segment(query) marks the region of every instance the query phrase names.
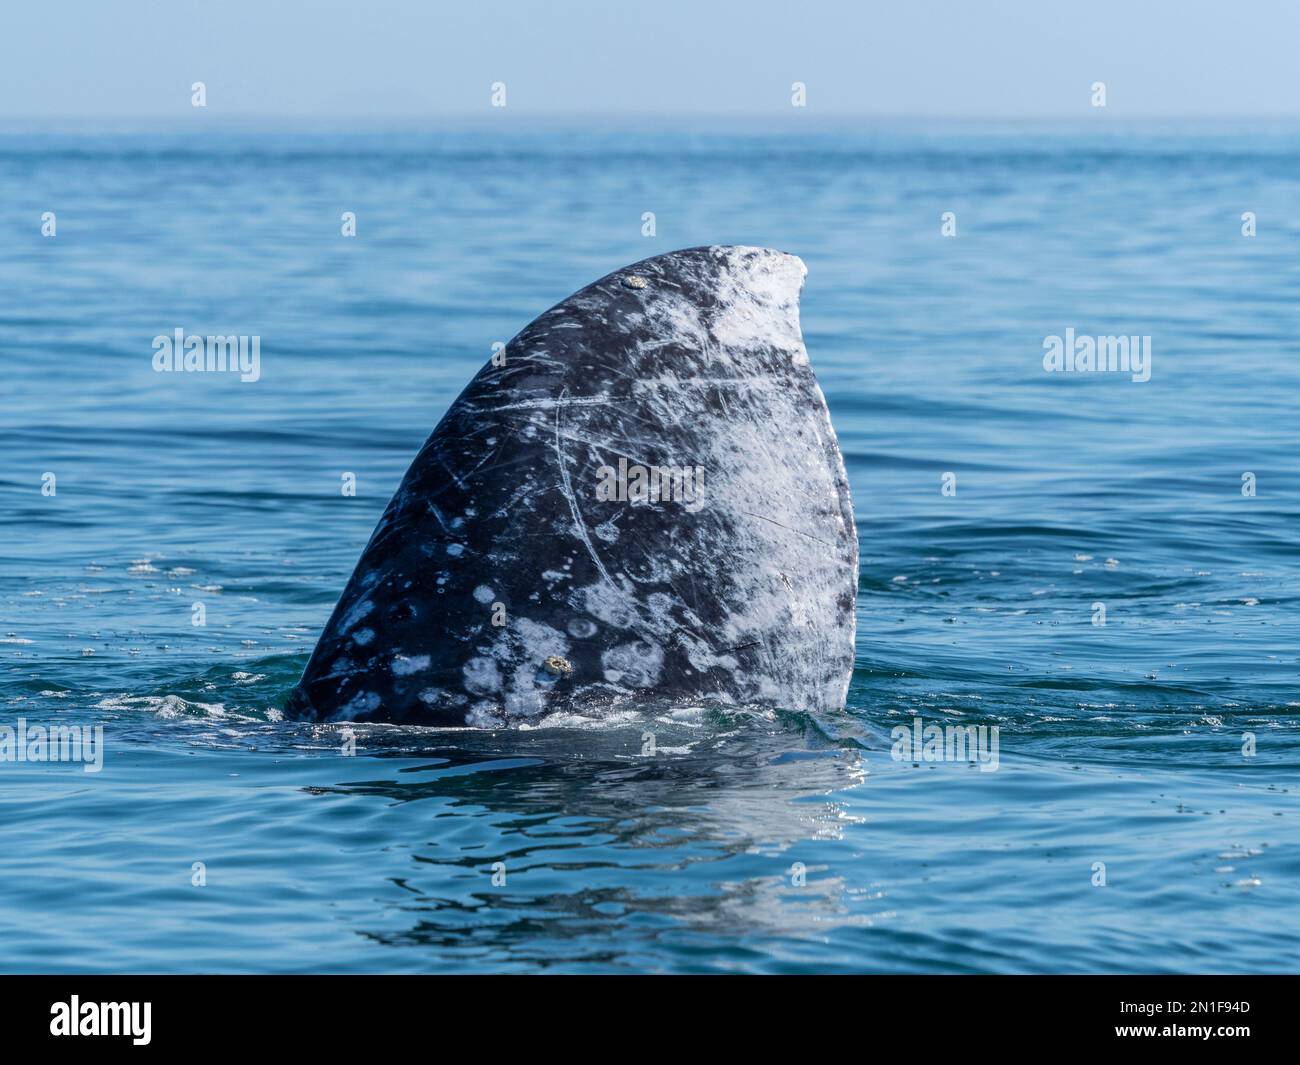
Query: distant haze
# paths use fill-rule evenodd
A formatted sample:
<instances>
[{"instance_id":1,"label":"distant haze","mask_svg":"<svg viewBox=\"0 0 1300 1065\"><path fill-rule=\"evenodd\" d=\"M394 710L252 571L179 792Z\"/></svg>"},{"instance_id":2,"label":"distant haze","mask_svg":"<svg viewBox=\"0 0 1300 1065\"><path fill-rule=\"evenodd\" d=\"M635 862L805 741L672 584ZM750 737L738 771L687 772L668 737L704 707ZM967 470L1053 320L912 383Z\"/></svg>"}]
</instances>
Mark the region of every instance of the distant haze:
<instances>
[{"instance_id":1,"label":"distant haze","mask_svg":"<svg viewBox=\"0 0 1300 1065\"><path fill-rule=\"evenodd\" d=\"M1090 85L1107 84L1107 116L1300 116L1300 89L1293 53L1300 36L1300 5L1279 0L1184 0L1052 2L1048 0L898 0L894 3L670 0L479 0L445 3L416 0L222 0L210 3L164 0L109 4L94 0L44 0L7 5L0 41L0 116L178 117L190 113L190 84L206 84L209 115L337 118L490 115L489 86L504 81L511 115L578 113L791 116L791 83L807 84L807 114L1019 117L1091 116Z\"/></svg>"}]
</instances>

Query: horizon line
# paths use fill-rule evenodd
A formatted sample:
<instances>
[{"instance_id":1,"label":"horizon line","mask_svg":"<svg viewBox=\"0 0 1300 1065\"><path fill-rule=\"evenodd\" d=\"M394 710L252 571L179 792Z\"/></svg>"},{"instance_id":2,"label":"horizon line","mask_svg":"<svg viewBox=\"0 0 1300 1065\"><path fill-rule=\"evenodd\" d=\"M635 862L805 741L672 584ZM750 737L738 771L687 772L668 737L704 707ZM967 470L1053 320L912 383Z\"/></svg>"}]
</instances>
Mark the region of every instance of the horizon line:
<instances>
[{"instance_id":1,"label":"horizon line","mask_svg":"<svg viewBox=\"0 0 1300 1065\"><path fill-rule=\"evenodd\" d=\"M291 112L211 111L204 107L167 112L145 113L75 113L41 114L0 112L0 122L46 123L53 122L131 122L190 121L222 122L226 121L403 123L451 121L513 122L523 120L783 121L787 122L846 121L1079 122L1097 123L1166 121L1217 122L1300 121L1300 112L1223 112L1203 113L1161 112L1115 114L1101 108L1070 112L1010 113L813 111L793 108L769 112L739 111L637 111L478 109L467 111L396 112L384 113L342 112L330 115L313 112Z\"/></svg>"}]
</instances>

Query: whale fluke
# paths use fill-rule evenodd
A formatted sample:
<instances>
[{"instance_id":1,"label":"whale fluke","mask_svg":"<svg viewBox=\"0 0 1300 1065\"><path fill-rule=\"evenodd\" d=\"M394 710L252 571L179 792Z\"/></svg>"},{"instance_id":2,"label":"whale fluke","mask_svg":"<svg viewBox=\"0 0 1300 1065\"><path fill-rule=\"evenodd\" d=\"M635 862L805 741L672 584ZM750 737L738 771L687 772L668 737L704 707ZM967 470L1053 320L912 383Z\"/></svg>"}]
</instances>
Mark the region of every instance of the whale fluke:
<instances>
[{"instance_id":1,"label":"whale fluke","mask_svg":"<svg viewBox=\"0 0 1300 1065\"><path fill-rule=\"evenodd\" d=\"M537 720L552 712L606 704L767 705L814 712L843 706L853 664L858 551L847 477L828 412L802 343L798 302L806 270L798 257L757 247L710 246L663 254L610 274L541 314L476 375L428 438L384 512L289 699L289 713L311 719L499 727Z\"/></svg>"}]
</instances>

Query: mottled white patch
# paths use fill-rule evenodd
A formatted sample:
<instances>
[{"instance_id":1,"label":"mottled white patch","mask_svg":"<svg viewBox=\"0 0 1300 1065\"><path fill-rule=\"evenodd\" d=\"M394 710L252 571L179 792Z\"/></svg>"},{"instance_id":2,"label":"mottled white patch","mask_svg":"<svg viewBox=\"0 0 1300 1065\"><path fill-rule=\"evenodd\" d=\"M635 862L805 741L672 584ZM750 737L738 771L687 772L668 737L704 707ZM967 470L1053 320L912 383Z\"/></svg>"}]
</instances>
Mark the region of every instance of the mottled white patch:
<instances>
[{"instance_id":1,"label":"mottled white patch","mask_svg":"<svg viewBox=\"0 0 1300 1065\"><path fill-rule=\"evenodd\" d=\"M340 621L340 630L345 633L349 632L356 625L374 611L374 603L367 599L363 599L350 608Z\"/></svg>"},{"instance_id":2,"label":"mottled white patch","mask_svg":"<svg viewBox=\"0 0 1300 1065\"><path fill-rule=\"evenodd\" d=\"M501 675L497 662L490 658L481 656L470 659L463 668L466 689L476 695L489 695L499 692L501 687Z\"/></svg>"},{"instance_id":3,"label":"mottled white patch","mask_svg":"<svg viewBox=\"0 0 1300 1065\"><path fill-rule=\"evenodd\" d=\"M585 618L575 618L568 622L567 629L569 634L576 638L585 639L592 637L598 631L598 627L592 620Z\"/></svg>"},{"instance_id":4,"label":"mottled white patch","mask_svg":"<svg viewBox=\"0 0 1300 1065\"><path fill-rule=\"evenodd\" d=\"M495 705L487 702L478 702L471 707L466 717L466 724L472 727L485 728L494 728L503 726L506 722Z\"/></svg>"},{"instance_id":5,"label":"mottled white patch","mask_svg":"<svg viewBox=\"0 0 1300 1065\"><path fill-rule=\"evenodd\" d=\"M642 641L608 648L600 658L607 678L610 682L634 688L649 688L658 684L663 664L663 651L661 647Z\"/></svg>"},{"instance_id":6,"label":"mottled white patch","mask_svg":"<svg viewBox=\"0 0 1300 1065\"><path fill-rule=\"evenodd\" d=\"M719 249L727 256L729 269L722 272L716 297L721 310L712 323L712 333L721 345L741 349L759 346L784 348L795 364L807 363L799 322L799 297L807 271L802 261L794 256L767 251L755 256L746 248Z\"/></svg>"},{"instance_id":7,"label":"mottled white patch","mask_svg":"<svg viewBox=\"0 0 1300 1065\"><path fill-rule=\"evenodd\" d=\"M401 676L408 676L412 674L430 668L430 655L406 656L400 655L395 655L390 666L394 675Z\"/></svg>"},{"instance_id":8,"label":"mottled white patch","mask_svg":"<svg viewBox=\"0 0 1300 1065\"><path fill-rule=\"evenodd\" d=\"M674 598L664 593L655 592L646 597L646 604L649 612L658 622L670 622L672 611L676 602Z\"/></svg>"},{"instance_id":9,"label":"mottled white patch","mask_svg":"<svg viewBox=\"0 0 1300 1065\"><path fill-rule=\"evenodd\" d=\"M349 657L341 656L332 661L323 679L341 678L349 675L355 670L355 664Z\"/></svg>"},{"instance_id":10,"label":"mottled white patch","mask_svg":"<svg viewBox=\"0 0 1300 1065\"><path fill-rule=\"evenodd\" d=\"M627 628L635 624L637 617L635 600L625 592L602 581L581 590L581 606L584 612L609 625L619 628Z\"/></svg>"},{"instance_id":11,"label":"mottled white patch","mask_svg":"<svg viewBox=\"0 0 1300 1065\"><path fill-rule=\"evenodd\" d=\"M369 645L374 638L375 634L374 630L367 628L363 628L352 634L352 638L356 644L363 646Z\"/></svg>"},{"instance_id":12,"label":"mottled white patch","mask_svg":"<svg viewBox=\"0 0 1300 1065\"><path fill-rule=\"evenodd\" d=\"M493 589L486 585L479 585L474 590L472 594L476 601L483 604L491 603L495 597L495 593Z\"/></svg>"},{"instance_id":13,"label":"mottled white patch","mask_svg":"<svg viewBox=\"0 0 1300 1065\"><path fill-rule=\"evenodd\" d=\"M362 713L372 712L378 709L382 701L380 695L374 692L360 692L349 701L333 716L332 720L349 720Z\"/></svg>"},{"instance_id":14,"label":"mottled white patch","mask_svg":"<svg viewBox=\"0 0 1300 1065\"><path fill-rule=\"evenodd\" d=\"M738 669L738 662L734 655L728 654L717 654L701 641L696 639L685 641L688 661L694 669L703 672L716 668L732 671Z\"/></svg>"}]
</instances>

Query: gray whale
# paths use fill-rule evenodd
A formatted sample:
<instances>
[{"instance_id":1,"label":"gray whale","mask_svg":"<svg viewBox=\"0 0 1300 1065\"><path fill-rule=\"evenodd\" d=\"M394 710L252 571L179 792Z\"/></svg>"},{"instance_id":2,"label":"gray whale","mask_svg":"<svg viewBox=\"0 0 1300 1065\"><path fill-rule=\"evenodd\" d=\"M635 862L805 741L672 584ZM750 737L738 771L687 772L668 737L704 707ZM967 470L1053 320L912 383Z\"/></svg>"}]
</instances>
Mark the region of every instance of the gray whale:
<instances>
[{"instance_id":1,"label":"gray whale","mask_svg":"<svg viewBox=\"0 0 1300 1065\"><path fill-rule=\"evenodd\" d=\"M801 337L798 302L806 270L798 257L754 247L710 246L659 255L610 274L541 314L476 375L428 438L384 512L286 705L289 715L308 719L497 727L537 721L550 713L600 705L763 705L812 712L842 707L853 666L858 559L857 538L843 459Z\"/></svg>"}]
</instances>

